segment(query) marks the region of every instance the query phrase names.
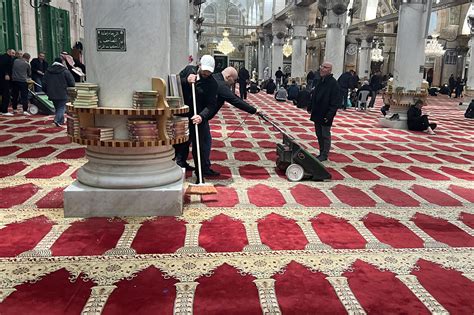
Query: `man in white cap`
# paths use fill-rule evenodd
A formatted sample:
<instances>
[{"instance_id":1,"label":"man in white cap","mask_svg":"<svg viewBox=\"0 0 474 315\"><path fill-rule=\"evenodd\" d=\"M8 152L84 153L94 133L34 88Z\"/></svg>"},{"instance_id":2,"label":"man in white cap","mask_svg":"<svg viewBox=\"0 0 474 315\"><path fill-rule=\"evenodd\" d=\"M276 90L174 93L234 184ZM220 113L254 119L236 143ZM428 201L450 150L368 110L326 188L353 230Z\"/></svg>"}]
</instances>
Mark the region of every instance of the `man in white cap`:
<instances>
[{"instance_id":1,"label":"man in white cap","mask_svg":"<svg viewBox=\"0 0 474 315\"><path fill-rule=\"evenodd\" d=\"M184 103L190 107L190 111L188 115L190 118L190 139L193 144L193 154L194 164L197 165L197 154L194 144L196 140L194 127L193 124L197 124L199 128L199 139L201 146L202 175L205 177L219 175L219 173L212 170L205 156L204 152L210 148L211 137L209 124L208 120L211 114L216 111L217 103L217 92L218 86L216 81L212 75L215 65L215 61L213 57L209 55L205 55L200 58L200 63L198 67L189 65L179 73L183 91ZM186 162L189 151L189 142L181 144L175 145L175 160L178 165L189 170L194 169ZM192 84L195 84L197 112L195 114L193 109Z\"/></svg>"}]
</instances>

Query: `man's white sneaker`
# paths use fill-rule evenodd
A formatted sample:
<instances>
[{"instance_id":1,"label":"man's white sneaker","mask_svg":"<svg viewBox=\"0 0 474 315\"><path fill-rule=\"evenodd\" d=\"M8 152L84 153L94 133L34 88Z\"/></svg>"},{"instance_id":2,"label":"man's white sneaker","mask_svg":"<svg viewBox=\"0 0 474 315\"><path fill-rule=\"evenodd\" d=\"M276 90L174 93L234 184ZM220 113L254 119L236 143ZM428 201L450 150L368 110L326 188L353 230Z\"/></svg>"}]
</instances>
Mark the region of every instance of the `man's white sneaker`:
<instances>
[{"instance_id":1,"label":"man's white sneaker","mask_svg":"<svg viewBox=\"0 0 474 315\"><path fill-rule=\"evenodd\" d=\"M3 113L0 115L5 116L14 116L12 113L8 112L7 113Z\"/></svg>"},{"instance_id":2,"label":"man's white sneaker","mask_svg":"<svg viewBox=\"0 0 474 315\"><path fill-rule=\"evenodd\" d=\"M23 115L27 116L31 116L31 114L29 112L25 111L24 110Z\"/></svg>"}]
</instances>

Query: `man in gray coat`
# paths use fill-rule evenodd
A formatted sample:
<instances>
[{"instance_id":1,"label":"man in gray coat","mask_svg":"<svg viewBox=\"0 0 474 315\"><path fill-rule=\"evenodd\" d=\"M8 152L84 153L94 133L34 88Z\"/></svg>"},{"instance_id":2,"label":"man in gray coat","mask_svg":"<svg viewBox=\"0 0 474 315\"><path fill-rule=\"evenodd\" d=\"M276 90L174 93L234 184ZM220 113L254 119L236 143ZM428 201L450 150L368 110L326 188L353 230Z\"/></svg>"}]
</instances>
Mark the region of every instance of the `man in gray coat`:
<instances>
[{"instance_id":1,"label":"man in gray coat","mask_svg":"<svg viewBox=\"0 0 474 315\"><path fill-rule=\"evenodd\" d=\"M16 113L19 100L23 108L23 114L29 117L28 108L28 80L31 76L31 67L29 63L30 58L30 54L24 53L21 57L14 60L12 70L12 95L13 99L12 102L13 112Z\"/></svg>"},{"instance_id":2,"label":"man in gray coat","mask_svg":"<svg viewBox=\"0 0 474 315\"><path fill-rule=\"evenodd\" d=\"M74 78L63 62L62 58L56 58L54 63L47 70L43 78L42 86L43 90L48 96L49 100L53 102L55 109L55 113L54 124L58 127L64 123L64 116L66 103L68 99L67 88L76 86Z\"/></svg>"}]
</instances>

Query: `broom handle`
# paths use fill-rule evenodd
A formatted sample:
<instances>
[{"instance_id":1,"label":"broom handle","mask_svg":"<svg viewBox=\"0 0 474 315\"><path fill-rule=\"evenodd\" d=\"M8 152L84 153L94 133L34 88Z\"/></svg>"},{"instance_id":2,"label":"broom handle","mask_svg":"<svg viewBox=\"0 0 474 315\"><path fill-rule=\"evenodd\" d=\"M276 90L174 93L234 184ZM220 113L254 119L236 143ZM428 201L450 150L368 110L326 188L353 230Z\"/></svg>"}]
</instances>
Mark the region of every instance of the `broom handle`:
<instances>
[{"instance_id":1,"label":"broom handle","mask_svg":"<svg viewBox=\"0 0 474 315\"><path fill-rule=\"evenodd\" d=\"M198 173L198 180L199 184L203 184L202 175L202 168L201 163L200 148L199 135L198 124L194 124L195 130L195 141L196 147ZM196 94L195 89L195 83L192 83L192 89L193 107L194 115L197 115ZM194 146L193 149L194 151Z\"/></svg>"}]
</instances>

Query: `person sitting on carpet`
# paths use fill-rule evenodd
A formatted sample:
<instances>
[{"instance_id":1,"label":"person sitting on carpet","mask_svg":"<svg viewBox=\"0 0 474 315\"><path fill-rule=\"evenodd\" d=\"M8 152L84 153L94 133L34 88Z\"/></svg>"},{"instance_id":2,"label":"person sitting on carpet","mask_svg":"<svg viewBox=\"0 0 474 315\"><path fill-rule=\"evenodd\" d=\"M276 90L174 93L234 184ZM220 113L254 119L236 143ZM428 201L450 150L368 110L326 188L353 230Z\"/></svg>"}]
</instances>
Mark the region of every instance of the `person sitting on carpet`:
<instances>
[{"instance_id":1,"label":"person sitting on carpet","mask_svg":"<svg viewBox=\"0 0 474 315\"><path fill-rule=\"evenodd\" d=\"M288 88L288 100L295 100L298 96L299 89L298 85L297 85L295 80L293 80L291 85Z\"/></svg>"},{"instance_id":2,"label":"person sitting on carpet","mask_svg":"<svg viewBox=\"0 0 474 315\"><path fill-rule=\"evenodd\" d=\"M303 83L301 90L299 91L297 96L295 100L293 100L293 102L297 107L298 108L307 108L309 104L310 106L311 100L311 95L310 91L307 90L305 85Z\"/></svg>"},{"instance_id":3,"label":"person sitting on carpet","mask_svg":"<svg viewBox=\"0 0 474 315\"><path fill-rule=\"evenodd\" d=\"M407 123L408 121L408 129L414 131L423 131L429 134L433 135L435 134L433 130L438 126L434 123L430 123L426 114L422 115L422 107L426 105L423 100L417 100L414 105L410 107L407 113L408 118Z\"/></svg>"},{"instance_id":4,"label":"person sitting on carpet","mask_svg":"<svg viewBox=\"0 0 474 315\"><path fill-rule=\"evenodd\" d=\"M286 89L282 86L280 86L276 94L275 95L275 99L278 101L283 102L287 100L288 94Z\"/></svg>"},{"instance_id":5,"label":"person sitting on carpet","mask_svg":"<svg viewBox=\"0 0 474 315\"><path fill-rule=\"evenodd\" d=\"M260 88L259 88L257 83L255 81L251 81L248 90L249 93L255 94L260 92Z\"/></svg>"},{"instance_id":6,"label":"person sitting on carpet","mask_svg":"<svg viewBox=\"0 0 474 315\"><path fill-rule=\"evenodd\" d=\"M470 119L474 118L474 98L470 103L464 115L465 118L470 118Z\"/></svg>"},{"instance_id":7,"label":"person sitting on carpet","mask_svg":"<svg viewBox=\"0 0 474 315\"><path fill-rule=\"evenodd\" d=\"M266 90L267 94L274 94L276 89L276 85L272 78L270 78L267 83L266 86Z\"/></svg>"}]
</instances>

